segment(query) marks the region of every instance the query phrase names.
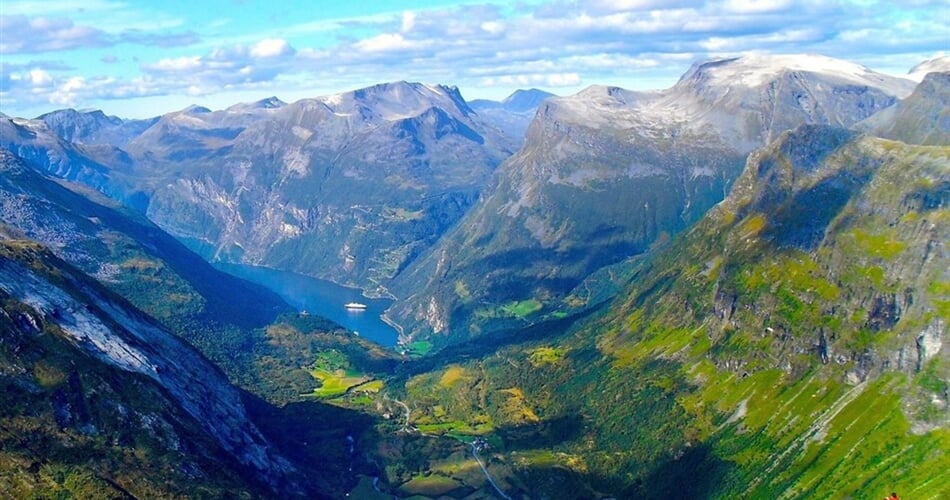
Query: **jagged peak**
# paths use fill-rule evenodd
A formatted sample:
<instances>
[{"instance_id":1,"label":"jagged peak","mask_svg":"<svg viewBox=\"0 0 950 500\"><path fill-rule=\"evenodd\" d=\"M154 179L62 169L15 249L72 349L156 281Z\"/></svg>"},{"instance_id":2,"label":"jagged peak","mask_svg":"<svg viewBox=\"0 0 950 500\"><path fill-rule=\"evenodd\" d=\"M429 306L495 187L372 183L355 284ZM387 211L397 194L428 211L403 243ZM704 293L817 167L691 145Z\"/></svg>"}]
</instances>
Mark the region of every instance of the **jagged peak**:
<instances>
[{"instance_id":1,"label":"jagged peak","mask_svg":"<svg viewBox=\"0 0 950 500\"><path fill-rule=\"evenodd\" d=\"M233 112L246 112L258 110L272 110L281 108L287 104L274 95L260 100L249 103L241 103L233 105L227 108L226 111Z\"/></svg>"},{"instance_id":2,"label":"jagged peak","mask_svg":"<svg viewBox=\"0 0 950 500\"><path fill-rule=\"evenodd\" d=\"M276 96L270 96L270 97L260 100L255 103L258 107L267 108L269 109L278 108L283 106L287 104Z\"/></svg>"}]
</instances>

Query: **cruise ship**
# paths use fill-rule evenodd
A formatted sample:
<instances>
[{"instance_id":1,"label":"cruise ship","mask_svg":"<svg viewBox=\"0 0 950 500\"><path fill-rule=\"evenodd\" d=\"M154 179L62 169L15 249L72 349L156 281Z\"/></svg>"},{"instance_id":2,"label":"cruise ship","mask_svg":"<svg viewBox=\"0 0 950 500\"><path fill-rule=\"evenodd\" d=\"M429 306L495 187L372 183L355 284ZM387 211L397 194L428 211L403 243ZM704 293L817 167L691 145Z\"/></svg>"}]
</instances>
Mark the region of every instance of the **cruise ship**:
<instances>
[{"instance_id":1,"label":"cruise ship","mask_svg":"<svg viewBox=\"0 0 950 500\"><path fill-rule=\"evenodd\" d=\"M361 303L355 302L349 302L344 305L345 309L356 310L363 310L367 308L367 305Z\"/></svg>"}]
</instances>

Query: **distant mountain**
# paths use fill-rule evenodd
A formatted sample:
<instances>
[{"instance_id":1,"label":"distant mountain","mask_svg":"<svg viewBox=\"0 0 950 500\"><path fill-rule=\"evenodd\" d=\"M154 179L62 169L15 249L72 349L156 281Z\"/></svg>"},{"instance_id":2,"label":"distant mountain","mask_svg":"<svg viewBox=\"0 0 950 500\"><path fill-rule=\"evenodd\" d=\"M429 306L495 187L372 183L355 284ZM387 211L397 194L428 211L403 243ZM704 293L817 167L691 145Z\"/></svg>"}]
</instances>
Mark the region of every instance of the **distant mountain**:
<instances>
[{"instance_id":1,"label":"distant mountain","mask_svg":"<svg viewBox=\"0 0 950 500\"><path fill-rule=\"evenodd\" d=\"M518 142L478 116L454 87L395 82L288 104L273 98L216 111L194 106L153 119L147 128L114 144L94 142L70 143L56 134L89 141L98 137L107 140L110 128L131 126L102 116L63 111L44 116L44 120L3 120L14 132L4 132L4 145L54 174L84 182L137 209L208 258L259 264L319 276L385 294L385 284L466 212L497 165L513 152Z\"/></svg>"},{"instance_id":2,"label":"distant mountain","mask_svg":"<svg viewBox=\"0 0 950 500\"><path fill-rule=\"evenodd\" d=\"M252 367L252 353L243 351L254 345L256 337L254 330L265 326L291 308L272 292L219 271L144 217L86 188L43 176L6 151L0 150L0 221L22 237L42 243L60 258L100 281L200 349L219 364L233 377L249 387L258 384L260 375Z\"/></svg>"},{"instance_id":3,"label":"distant mountain","mask_svg":"<svg viewBox=\"0 0 950 500\"><path fill-rule=\"evenodd\" d=\"M63 139L75 144L96 144L113 146L119 148L123 147L130 139L138 135L154 124L157 118L138 120L125 120L112 116L107 116L100 110L88 111L77 111L72 109L56 110L40 116L36 120L45 123L54 134Z\"/></svg>"},{"instance_id":4,"label":"distant mountain","mask_svg":"<svg viewBox=\"0 0 950 500\"><path fill-rule=\"evenodd\" d=\"M690 228L645 256L613 267L627 281L614 300L584 314L582 304L599 291L581 285L549 310L544 320L504 338L482 338L444 348L423 370L408 371L401 400L414 409L412 422L430 429L476 428L491 441L492 475L512 498L529 489L534 496L589 498L716 498L869 497L894 490L905 496L941 498L950 493L950 432L950 351L947 347L950 280L950 148L908 145L829 126L807 125L788 132L752 155L727 197ZM460 476L440 467L450 452L433 452L427 462L436 478ZM456 290L476 290L456 281Z\"/></svg>"},{"instance_id":5,"label":"distant mountain","mask_svg":"<svg viewBox=\"0 0 950 500\"><path fill-rule=\"evenodd\" d=\"M527 129L537 110L545 99L555 96L554 94L536 89L517 90L502 101L480 100L474 100L470 102L471 107L481 116L506 133L523 141Z\"/></svg>"},{"instance_id":6,"label":"distant mountain","mask_svg":"<svg viewBox=\"0 0 950 500\"><path fill-rule=\"evenodd\" d=\"M286 105L286 103L274 96L251 103L247 103L237 104L227 108L227 111L236 112L252 112L256 110L266 110L277 109Z\"/></svg>"},{"instance_id":7,"label":"distant mountain","mask_svg":"<svg viewBox=\"0 0 950 500\"><path fill-rule=\"evenodd\" d=\"M36 242L10 238L9 230L0 227L0 386L0 442L0 490L16 497L55 495L87 498L172 497L196 495L227 496L240 492L254 496L291 496L307 494L294 467L277 453L248 417L241 395L217 368L138 310L61 260Z\"/></svg>"},{"instance_id":8,"label":"distant mountain","mask_svg":"<svg viewBox=\"0 0 950 500\"><path fill-rule=\"evenodd\" d=\"M851 63L818 56L750 56L695 64L671 89L652 92L635 92L613 87L591 87L574 96L545 100L529 130L525 146L500 167L480 200L452 232L396 278L394 289L403 300L396 303L391 314L409 333L423 337L436 333L460 339L486 331L513 328L543 316L549 302L558 300L592 271L642 252L692 224L726 195L750 151L798 124L851 125L892 104L913 90L913 82L883 75Z\"/></svg>"},{"instance_id":9,"label":"distant mountain","mask_svg":"<svg viewBox=\"0 0 950 500\"><path fill-rule=\"evenodd\" d=\"M169 114L127 145L140 173L138 188L149 196L148 215L154 221L210 258L260 264L314 275L383 292L386 281L432 243L465 213L496 166L513 151L514 142L483 121L474 113L455 88L398 82L288 104L277 108L258 109L256 115L228 110L195 115L183 112Z\"/></svg>"},{"instance_id":10,"label":"distant mountain","mask_svg":"<svg viewBox=\"0 0 950 500\"><path fill-rule=\"evenodd\" d=\"M927 74L937 72L950 72L950 56L944 55L942 56L937 56L921 62L910 69L907 76L914 81L921 82Z\"/></svg>"},{"instance_id":11,"label":"distant mountain","mask_svg":"<svg viewBox=\"0 0 950 500\"><path fill-rule=\"evenodd\" d=\"M518 89L502 101L495 101L482 99L478 100L474 100L469 103L472 108L479 112L495 109L501 109L515 113L534 113L545 99L556 96L552 93L533 88L526 90Z\"/></svg>"},{"instance_id":12,"label":"distant mountain","mask_svg":"<svg viewBox=\"0 0 950 500\"><path fill-rule=\"evenodd\" d=\"M875 135L912 144L941 145L950 145L950 71L940 73L936 72L927 74L911 95L890 107L879 112L857 125L859 129L866 130Z\"/></svg>"},{"instance_id":13,"label":"distant mountain","mask_svg":"<svg viewBox=\"0 0 950 500\"><path fill-rule=\"evenodd\" d=\"M0 148L6 149L43 170L62 178L80 182L98 189L107 189L114 181L112 171L123 167L121 163L106 165L92 157L83 145L73 143L59 136L46 122L38 120L28 120L0 115Z\"/></svg>"}]
</instances>

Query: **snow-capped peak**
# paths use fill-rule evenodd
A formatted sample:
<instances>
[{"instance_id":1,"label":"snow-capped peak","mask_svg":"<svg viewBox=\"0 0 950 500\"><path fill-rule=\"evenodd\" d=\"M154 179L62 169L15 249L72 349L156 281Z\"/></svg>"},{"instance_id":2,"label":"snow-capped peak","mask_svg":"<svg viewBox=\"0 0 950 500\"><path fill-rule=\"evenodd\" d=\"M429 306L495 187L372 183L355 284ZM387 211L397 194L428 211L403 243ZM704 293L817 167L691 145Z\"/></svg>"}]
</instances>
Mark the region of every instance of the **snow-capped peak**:
<instances>
[{"instance_id":1,"label":"snow-capped peak","mask_svg":"<svg viewBox=\"0 0 950 500\"><path fill-rule=\"evenodd\" d=\"M436 106L449 110L456 110L464 115L472 112L461 97L457 88L444 86L400 81L380 84L348 92L319 97L315 99L323 103L339 115L353 114L358 108L371 109L375 115L385 120L397 120L419 115L427 109Z\"/></svg>"},{"instance_id":2,"label":"snow-capped peak","mask_svg":"<svg viewBox=\"0 0 950 500\"><path fill-rule=\"evenodd\" d=\"M758 54L732 58L714 60L695 64L683 77L680 82L700 80L709 85L725 87L741 86L752 88L766 84L785 72L792 71L814 73L855 84L879 88L898 97L904 97L912 91L913 85L908 80L879 73L857 63L814 54L797 54L765 55Z\"/></svg>"},{"instance_id":3,"label":"snow-capped peak","mask_svg":"<svg viewBox=\"0 0 950 500\"><path fill-rule=\"evenodd\" d=\"M917 82L921 82L927 74L934 72L946 72L950 71L950 56L946 55L939 55L921 62L912 68L906 77Z\"/></svg>"}]
</instances>

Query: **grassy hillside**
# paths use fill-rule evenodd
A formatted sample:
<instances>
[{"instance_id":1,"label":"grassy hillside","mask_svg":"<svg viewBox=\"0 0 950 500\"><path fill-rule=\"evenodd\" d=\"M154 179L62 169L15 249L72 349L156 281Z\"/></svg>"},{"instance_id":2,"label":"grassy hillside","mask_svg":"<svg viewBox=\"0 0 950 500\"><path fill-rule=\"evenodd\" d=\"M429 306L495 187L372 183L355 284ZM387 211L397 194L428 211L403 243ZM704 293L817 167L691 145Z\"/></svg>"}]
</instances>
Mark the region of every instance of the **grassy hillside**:
<instances>
[{"instance_id":1,"label":"grassy hillside","mask_svg":"<svg viewBox=\"0 0 950 500\"><path fill-rule=\"evenodd\" d=\"M484 456L496 480L513 497L765 498L870 498L896 491L909 498L941 498L950 494L950 356L944 345L950 320L950 278L945 244L950 238L950 148L910 146L824 127L805 127L788 134L752 157L729 197L691 230L629 268L630 284L611 305L563 330L566 320L540 324L487 356L452 350L404 372L397 397L410 409L410 424L417 428L392 455L413 466L389 471L392 483L410 484L415 478L439 476L468 486L452 494L488 487L465 482L462 464L445 465L466 448L459 440L482 435L492 446Z\"/></svg>"}]
</instances>

